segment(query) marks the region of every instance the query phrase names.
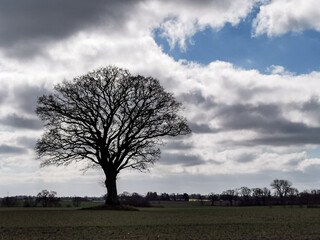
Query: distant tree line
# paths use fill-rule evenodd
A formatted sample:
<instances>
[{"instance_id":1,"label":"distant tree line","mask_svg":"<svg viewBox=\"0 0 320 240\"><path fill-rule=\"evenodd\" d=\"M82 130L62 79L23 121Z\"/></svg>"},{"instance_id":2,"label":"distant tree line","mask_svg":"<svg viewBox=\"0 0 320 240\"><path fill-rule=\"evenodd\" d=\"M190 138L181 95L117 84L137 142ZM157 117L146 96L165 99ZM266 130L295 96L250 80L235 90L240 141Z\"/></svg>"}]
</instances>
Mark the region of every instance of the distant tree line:
<instances>
[{"instance_id":1,"label":"distant tree line","mask_svg":"<svg viewBox=\"0 0 320 240\"><path fill-rule=\"evenodd\" d=\"M65 206L69 207L73 206L74 207L80 207L82 202L91 201L86 197L65 197L63 198L57 197L57 192L54 191L42 190L35 196L16 196L14 197L10 196L2 198L0 202L0 206L5 207L61 207L62 205L61 203L63 199L63 201L67 201L71 203L72 205L68 204Z\"/></svg>"},{"instance_id":2,"label":"distant tree line","mask_svg":"<svg viewBox=\"0 0 320 240\"><path fill-rule=\"evenodd\" d=\"M59 207L60 205L60 198L57 197L57 192L53 191L43 190L40 192L35 196L24 196L6 197L1 200L1 206L4 207L17 207L21 206L26 207Z\"/></svg>"},{"instance_id":3,"label":"distant tree line","mask_svg":"<svg viewBox=\"0 0 320 240\"><path fill-rule=\"evenodd\" d=\"M190 194L186 193L180 194L173 193L171 194L165 193L149 192L145 195L141 195L135 192L131 194L127 192L124 192L117 196L122 205L130 205L139 207L150 206L155 203L168 202L188 202L191 204L195 204L217 206L261 206L284 205L306 205L309 207L316 207L320 206L320 189L308 190L300 192L295 188L293 187L291 182L287 180L275 179L270 184L271 189L266 187L260 188L249 188L245 186L239 188L226 190L219 194L211 193L206 195L198 194ZM67 197L61 198L57 197L57 192L53 191L43 190L35 196L25 196L7 197L0 199L1 207L62 207L61 201L65 201L71 203L66 206L81 207L81 203L91 201L98 201L103 202L107 196L90 198L86 197Z\"/></svg>"},{"instance_id":4,"label":"distant tree line","mask_svg":"<svg viewBox=\"0 0 320 240\"><path fill-rule=\"evenodd\" d=\"M211 193L207 195L197 194L186 194L188 193L179 194L171 193L173 194L163 193L157 194L157 192L149 192L144 196L135 193L129 194L127 191L119 195L119 199L122 204L127 204L137 206L146 206L153 202L169 201L192 202L196 204L219 206L261 206L284 205L306 205L309 207L315 207L320 205L320 190L314 190L299 192L296 188L292 187L292 183L288 180L276 179L270 184L271 189L266 187L260 188L249 188L245 186L239 188L226 190L219 194Z\"/></svg>"}]
</instances>

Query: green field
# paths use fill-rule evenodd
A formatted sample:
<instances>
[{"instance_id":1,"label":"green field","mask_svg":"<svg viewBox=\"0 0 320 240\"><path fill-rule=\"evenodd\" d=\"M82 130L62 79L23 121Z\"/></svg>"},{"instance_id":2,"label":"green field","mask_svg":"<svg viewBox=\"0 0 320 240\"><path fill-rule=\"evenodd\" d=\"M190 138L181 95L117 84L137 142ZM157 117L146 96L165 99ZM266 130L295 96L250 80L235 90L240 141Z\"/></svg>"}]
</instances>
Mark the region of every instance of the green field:
<instances>
[{"instance_id":1,"label":"green field","mask_svg":"<svg viewBox=\"0 0 320 240\"><path fill-rule=\"evenodd\" d=\"M77 210L73 208L54 209L16 208L0 208L0 240L19 239L23 240L30 239L90 239L320 239L320 208L278 207L220 207L198 206L167 206L163 208L142 208L138 211L107 211Z\"/></svg>"}]
</instances>

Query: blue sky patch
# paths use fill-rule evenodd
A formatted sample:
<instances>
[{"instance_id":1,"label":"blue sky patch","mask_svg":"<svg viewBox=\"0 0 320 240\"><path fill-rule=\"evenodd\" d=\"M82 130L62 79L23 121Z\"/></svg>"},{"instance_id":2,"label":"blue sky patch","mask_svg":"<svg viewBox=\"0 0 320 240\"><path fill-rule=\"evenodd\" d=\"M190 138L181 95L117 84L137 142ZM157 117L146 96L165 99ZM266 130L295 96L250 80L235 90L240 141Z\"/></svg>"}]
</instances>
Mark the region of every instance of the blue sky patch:
<instances>
[{"instance_id":1,"label":"blue sky patch","mask_svg":"<svg viewBox=\"0 0 320 240\"><path fill-rule=\"evenodd\" d=\"M308 149L306 150L307 154L307 157L310 158L320 158L320 147L317 147L313 149Z\"/></svg>"},{"instance_id":2,"label":"blue sky patch","mask_svg":"<svg viewBox=\"0 0 320 240\"><path fill-rule=\"evenodd\" d=\"M193 44L187 43L187 48L185 52L177 45L171 50L166 38L162 37L160 29L155 30L154 37L157 44L162 47L163 51L176 60L183 59L200 63L205 65L217 60L229 62L236 66L246 69L256 69L263 73L268 73L268 68L272 65L279 65L284 67L288 71L297 74L306 74L315 71L320 71L320 32L309 30L302 33L287 33L287 34L270 38L265 35L254 37L252 35L252 17L249 17L236 26L227 23L222 29L218 31L208 27L204 30L195 34L192 38Z\"/></svg>"}]
</instances>

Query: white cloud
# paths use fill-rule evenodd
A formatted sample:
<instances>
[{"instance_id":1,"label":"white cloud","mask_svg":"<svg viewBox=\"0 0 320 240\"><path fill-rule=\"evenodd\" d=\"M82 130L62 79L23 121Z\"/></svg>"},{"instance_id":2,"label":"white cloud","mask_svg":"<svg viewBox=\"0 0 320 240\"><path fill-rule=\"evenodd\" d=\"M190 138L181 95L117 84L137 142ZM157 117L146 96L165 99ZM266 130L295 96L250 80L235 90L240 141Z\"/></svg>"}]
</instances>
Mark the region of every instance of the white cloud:
<instances>
[{"instance_id":1,"label":"white cloud","mask_svg":"<svg viewBox=\"0 0 320 240\"><path fill-rule=\"evenodd\" d=\"M302 171L307 171L305 170L309 167L312 167L318 165L320 165L320 159L318 158L313 158L309 159L306 159L303 161L299 163L298 169Z\"/></svg>"},{"instance_id":2,"label":"white cloud","mask_svg":"<svg viewBox=\"0 0 320 240\"><path fill-rule=\"evenodd\" d=\"M275 65L271 65L271 66L267 68L267 72L268 72L275 75L277 74L282 75L292 75L295 73L292 73L286 70L283 66Z\"/></svg>"},{"instance_id":3,"label":"white cloud","mask_svg":"<svg viewBox=\"0 0 320 240\"><path fill-rule=\"evenodd\" d=\"M210 27L216 30L218 30L223 27L227 22L233 25L237 25L241 20L245 18L252 9L255 3L260 1L258 0L246 0L242 1L236 0L229 0L207 1L203 1L151 1L150 8L157 14L161 13L161 18L164 19L160 27L163 37L166 37L172 49L177 43L182 50L186 50L188 41L192 43L192 37L196 32L201 31L206 27ZM161 8L161 12L156 10Z\"/></svg>"},{"instance_id":4,"label":"white cloud","mask_svg":"<svg viewBox=\"0 0 320 240\"><path fill-rule=\"evenodd\" d=\"M161 26L162 33L161 34L162 37L167 38L167 39L172 50L175 46L177 42L183 51L186 51L187 45L186 40L192 36L199 30L197 29L201 29L197 24L190 21L190 22L183 23L176 18L172 18L174 19L169 19L162 23ZM189 39L189 43L193 44L192 43L191 40Z\"/></svg>"},{"instance_id":5,"label":"white cloud","mask_svg":"<svg viewBox=\"0 0 320 240\"><path fill-rule=\"evenodd\" d=\"M261 6L260 11L253 23L253 35L256 36L266 34L270 37L284 34L288 32L292 32L299 33L305 30L312 29L320 32L320 2L317 0L272 0L271 2Z\"/></svg>"}]
</instances>

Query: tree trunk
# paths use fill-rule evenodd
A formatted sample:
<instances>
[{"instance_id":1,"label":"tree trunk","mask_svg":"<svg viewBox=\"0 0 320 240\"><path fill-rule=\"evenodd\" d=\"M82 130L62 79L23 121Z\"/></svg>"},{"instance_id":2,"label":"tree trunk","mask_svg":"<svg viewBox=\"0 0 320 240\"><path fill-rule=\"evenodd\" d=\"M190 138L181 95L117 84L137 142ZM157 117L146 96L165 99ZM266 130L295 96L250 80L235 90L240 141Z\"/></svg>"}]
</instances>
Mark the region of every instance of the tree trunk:
<instances>
[{"instance_id":1,"label":"tree trunk","mask_svg":"<svg viewBox=\"0 0 320 240\"><path fill-rule=\"evenodd\" d=\"M114 174L106 176L105 187L106 185L107 191L107 197L105 203L105 204L114 205L118 205L120 204L118 199L117 192L116 179L116 175Z\"/></svg>"}]
</instances>

